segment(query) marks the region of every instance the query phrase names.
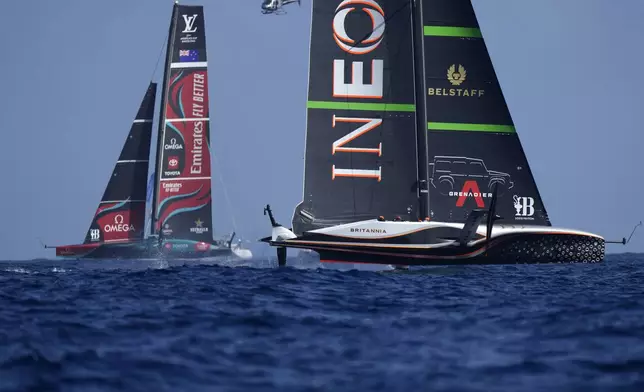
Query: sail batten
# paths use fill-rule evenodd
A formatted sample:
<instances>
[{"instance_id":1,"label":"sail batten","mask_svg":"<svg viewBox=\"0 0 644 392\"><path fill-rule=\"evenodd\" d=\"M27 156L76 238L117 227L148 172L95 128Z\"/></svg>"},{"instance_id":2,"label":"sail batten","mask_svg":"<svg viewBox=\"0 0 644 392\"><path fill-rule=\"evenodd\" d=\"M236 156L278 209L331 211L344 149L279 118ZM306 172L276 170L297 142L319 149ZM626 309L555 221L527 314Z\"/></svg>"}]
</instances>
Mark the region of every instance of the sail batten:
<instances>
[{"instance_id":1,"label":"sail batten","mask_svg":"<svg viewBox=\"0 0 644 392\"><path fill-rule=\"evenodd\" d=\"M381 112L379 111L394 112L415 112L417 107L413 104L385 103L375 103L353 102L314 101L307 101L307 109L328 109L332 110L337 109L344 110L367 111L374 111Z\"/></svg>"},{"instance_id":2,"label":"sail batten","mask_svg":"<svg viewBox=\"0 0 644 392\"><path fill-rule=\"evenodd\" d=\"M458 123L450 123L430 122L426 125L428 130L445 131L471 131L490 132L511 133L515 133L516 131L515 127L511 125L489 124Z\"/></svg>"},{"instance_id":3,"label":"sail batten","mask_svg":"<svg viewBox=\"0 0 644 392\"><path fill-rule=\"evenodd\" d=\"M211 120L207 117L202 117L204 118L175 118L165 119L166 124L167 123L178 122L189 122L200 121L205 122Z\"/></svg>"},{"instance_id":4,"label":"sail batten","mask_svg":"<svg viewBox=\"0 0 644 392\"><path fill-rule=\"evenodd\" d=\"M447 37L470 38L482 38L482 34L479 28L473 27L440 26L429 26L425 25L423 29L424 36L443 36Z\"/></svg>"},{"instance_id":5,"label":"sail batten","mask_svg":"<svg viewBox=\"0 0 644 392\"><path fill-rule=\"evenodd\" d=\"M195 68L206 68L207 66L207 62L196 62L194 63L172 63L171 65L171 69L176 69Z\"/></svg>"},{"instance_id":6,"label":"sail batten","mask_svg":"<svg viewBox=\"0 0 644 392\"><path fill-rule=\"evenodd\" d=\"M145 200L132 200L127 199L123 200L107 200L99 202L102 204L117 203L144 203L147 201Z\"/></svg>"}]
</instances>

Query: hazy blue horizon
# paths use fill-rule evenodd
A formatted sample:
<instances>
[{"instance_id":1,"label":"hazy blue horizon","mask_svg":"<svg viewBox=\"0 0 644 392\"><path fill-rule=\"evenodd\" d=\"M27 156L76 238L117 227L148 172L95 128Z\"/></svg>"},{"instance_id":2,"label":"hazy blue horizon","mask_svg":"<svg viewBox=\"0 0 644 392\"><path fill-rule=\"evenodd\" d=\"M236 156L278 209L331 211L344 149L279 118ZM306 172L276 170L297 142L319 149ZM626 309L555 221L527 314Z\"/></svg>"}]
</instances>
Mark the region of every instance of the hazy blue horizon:
<instances>
[{"instance_id":1,"label":"hazy blue horizon","mask_svg":"<svg viewBox=\"0 0 644 392\"><path fill-rule=\"evenodd\" d=\"M41 249L38 238L53 246L82 242L151 76L159 82L160 68L153 74L167 31L173 1L150 0L102 2L37 0L29 2L8 2L3 6L6 16L0 27L0 48L5 54L0 66L0 82L5 93L0 97L7 147L1 160L8 173L0 211L8 221L0 227L0 260L13 259L54 258L54 251ZM644 205L636 204L644 192L642 145L644 58L642 50L644 3L636 0L622 0L619 7L607 0L473 1L490 54L540 192L553 224L597 233L609 239L622 239L644 216ZM235 218L237 233L253 243L270 233L270 226L261 209L270 202L278 221L287 224L302 195L303 163L311 0L302 0L302 6L289 6L287 16L261 15L259 1L185 1L181 4L204 4L209 60L209 83L213 161L213 200L215 236L230 234ZM640 228L629 246L608 246L607 252L644 252L644 228ZM255 255L274 254L274 249L253 245ZM228 207L218 176L222 174L232 206Z\"/></svg>"}]
</instances>

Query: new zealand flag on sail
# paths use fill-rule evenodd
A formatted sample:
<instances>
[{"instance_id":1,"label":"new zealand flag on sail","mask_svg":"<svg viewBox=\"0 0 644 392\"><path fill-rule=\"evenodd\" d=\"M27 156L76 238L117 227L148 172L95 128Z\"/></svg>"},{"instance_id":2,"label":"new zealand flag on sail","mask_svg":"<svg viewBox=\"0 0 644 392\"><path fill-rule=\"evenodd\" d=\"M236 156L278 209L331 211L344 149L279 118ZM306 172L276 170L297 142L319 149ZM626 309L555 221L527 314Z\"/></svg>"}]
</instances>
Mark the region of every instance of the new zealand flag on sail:
<instances>
[{"instance_id":1,"label":"new zealand flag on sail","mask_svg":"<svg viewBox=\"0 0 644 392\"><path fill-rule=\"evenodd\" d=\"M180 62L194 62L198 61L198 51L196 50L191 49L187 50L179 50L179 58Z\"/></svg>"}]
</instances>

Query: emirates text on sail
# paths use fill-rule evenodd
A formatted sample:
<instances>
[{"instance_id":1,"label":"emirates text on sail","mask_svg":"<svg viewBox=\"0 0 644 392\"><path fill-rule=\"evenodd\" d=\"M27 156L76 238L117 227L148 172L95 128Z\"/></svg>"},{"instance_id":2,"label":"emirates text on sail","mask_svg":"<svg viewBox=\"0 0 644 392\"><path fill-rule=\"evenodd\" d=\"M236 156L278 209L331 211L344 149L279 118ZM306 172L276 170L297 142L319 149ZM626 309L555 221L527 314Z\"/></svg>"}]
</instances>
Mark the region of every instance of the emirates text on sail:
<instances>
[{"instance_id":1,"label":"emirates text on sail","mask_svg":"<svg viewBox=\"0 0 644 392\"><path fill-rule=\"evenodd\" d=\"M194 121L193 137L192 162L190 169L190 174L202 174L202 163L203 129L204 121ZM193 93L192 118L203 118L205 109L203 104L205 91L205 74L195 73L193 77Z\"/></svg>"}]
</instances>

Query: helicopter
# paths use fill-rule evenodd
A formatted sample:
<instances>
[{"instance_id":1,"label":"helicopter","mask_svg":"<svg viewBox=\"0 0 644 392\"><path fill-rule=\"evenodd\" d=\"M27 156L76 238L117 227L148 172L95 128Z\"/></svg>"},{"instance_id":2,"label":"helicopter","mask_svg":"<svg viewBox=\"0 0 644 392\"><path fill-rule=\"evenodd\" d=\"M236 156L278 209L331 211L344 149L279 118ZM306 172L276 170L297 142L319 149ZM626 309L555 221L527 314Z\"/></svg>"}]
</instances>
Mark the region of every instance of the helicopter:
<instances>
[{"instance_id":1,"label":"helicopter","mask_svg":"<svg viewBox=\"0 0 644 392\"><path fill-rule=\"evenodd\" d=\"M301 0L263 0L262 2L261 9L263 14L275 14L279 15L287 13L283 8L286 5L297 2L301 6Z\"/></svg>"}]
</instances>

